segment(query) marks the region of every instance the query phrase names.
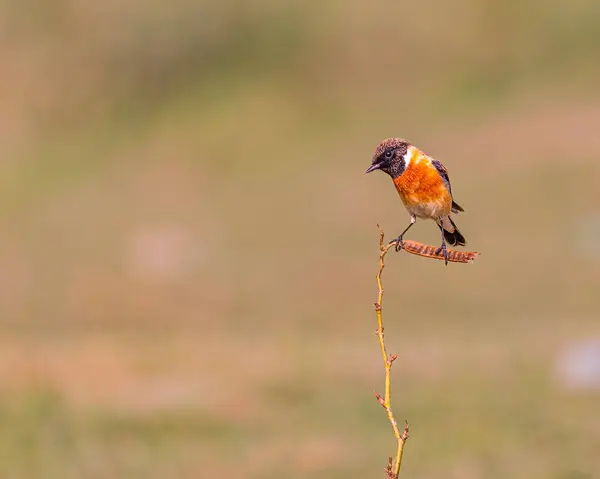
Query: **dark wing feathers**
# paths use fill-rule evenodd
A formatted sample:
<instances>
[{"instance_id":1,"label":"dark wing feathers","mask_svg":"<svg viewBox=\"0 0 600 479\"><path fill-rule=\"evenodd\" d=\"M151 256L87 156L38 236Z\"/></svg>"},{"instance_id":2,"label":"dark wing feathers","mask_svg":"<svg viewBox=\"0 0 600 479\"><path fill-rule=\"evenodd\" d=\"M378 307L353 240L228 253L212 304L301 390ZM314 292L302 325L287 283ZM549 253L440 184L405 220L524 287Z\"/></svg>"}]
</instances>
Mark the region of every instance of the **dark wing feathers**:
<instances>
[{"instance_id":1,"label":"dark wing feathers","mask_svg":"<svg viewBox=\"0 0 600 479\"><path fill-rule=\"evenodd\" d=\"M456 202L452 201L452 212L456 213L459 212L464 212L464 209L459 205Z\"/></svg>"},{"instance_id":2,"label":"dark wing feathers","mask_svg":"<svg viewBox=\"0 0 600 479\"><path fill-rule=\"evenodd\" d=\"M451 188L449 176L446 167L440 162L438 160L432 159L431 161L433 165L436 169L440 175L451 195Z\"/></svg>"},{"instance_id":3,"label":"dark wing feathers","mask_svg":"<svg viewBox=\"0 0 600 479\"><path fill-rule=\"evenodd\" d=\"M439 160L431 159L432 163L440 175L445 184L449 192L452 197L452 192L451 188L450 179L446 168ZM464 211L462 207L453 201L452 204L452 208L453 212L462 212Z\"/></svg>"}]
</instances>

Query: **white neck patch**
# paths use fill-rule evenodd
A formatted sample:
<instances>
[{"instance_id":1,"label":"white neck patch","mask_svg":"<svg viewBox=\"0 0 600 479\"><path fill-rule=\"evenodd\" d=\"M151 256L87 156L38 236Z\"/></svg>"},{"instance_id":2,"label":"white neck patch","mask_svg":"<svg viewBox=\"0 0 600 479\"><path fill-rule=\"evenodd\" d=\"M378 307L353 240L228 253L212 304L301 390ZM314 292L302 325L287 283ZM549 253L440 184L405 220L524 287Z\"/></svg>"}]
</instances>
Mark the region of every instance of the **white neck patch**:
<instances>
[{"instance_id":1,"label":"white neck patch","mask_svg":"<svg viewBox=\"0 0 600 479\"><path fill-rule=\"evenodd\" d=\"M404 169L408 168L408 167L412 160L415 149L413 146L409 146L406 152L403 156L404 165Z\"/></svg>"}]
</instances>

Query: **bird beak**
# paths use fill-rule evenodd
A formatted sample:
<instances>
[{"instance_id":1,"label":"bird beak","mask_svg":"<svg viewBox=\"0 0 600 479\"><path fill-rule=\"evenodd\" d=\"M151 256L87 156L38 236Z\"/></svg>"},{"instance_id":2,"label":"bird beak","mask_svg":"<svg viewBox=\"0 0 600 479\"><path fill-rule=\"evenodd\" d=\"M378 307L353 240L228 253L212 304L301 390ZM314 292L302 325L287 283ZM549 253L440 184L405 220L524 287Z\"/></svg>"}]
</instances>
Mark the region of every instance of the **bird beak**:
<instances>
[{"instance_id":1,"label":"bird beak","mask_svg":"<svg viewBox=\"0 0 600 479\"><path fill-rule=\"evenodd\" d=\"M372 165L366 170L366 173L369 173L373 171L381 168L381 163L377 163Z\"/></svg>"}]
</instances>

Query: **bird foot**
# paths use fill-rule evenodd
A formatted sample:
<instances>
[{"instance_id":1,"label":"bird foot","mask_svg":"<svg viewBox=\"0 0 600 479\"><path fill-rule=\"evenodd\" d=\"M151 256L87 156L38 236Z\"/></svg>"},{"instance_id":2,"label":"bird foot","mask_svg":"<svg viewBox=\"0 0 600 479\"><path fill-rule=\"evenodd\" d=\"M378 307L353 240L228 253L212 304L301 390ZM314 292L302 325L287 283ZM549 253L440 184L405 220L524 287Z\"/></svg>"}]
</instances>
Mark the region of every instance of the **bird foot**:
<instances>
[{"instance_id":1,"label":"bird foot","mask_svg":"<svg viewBox=\"0 0 600 479\"><path fill-rule=\"evenodd\" d=\"M398 252L404 248L404 244L402 235L397 238L391 241L389 244L394 244L395 242L395 251Z\"/></svg>"},{"instance_id":2,"label":"bird foot","mask_svg":"<svg viewBox=\"0 0 600 479\"><path fill-rule=\"evenodd\" d=\"M442 252L443 254L446 266L448 263L448 252L447 248L445 244L443 244L435 251L435 255L439 256Z\"/></svg>"}]
</instances>

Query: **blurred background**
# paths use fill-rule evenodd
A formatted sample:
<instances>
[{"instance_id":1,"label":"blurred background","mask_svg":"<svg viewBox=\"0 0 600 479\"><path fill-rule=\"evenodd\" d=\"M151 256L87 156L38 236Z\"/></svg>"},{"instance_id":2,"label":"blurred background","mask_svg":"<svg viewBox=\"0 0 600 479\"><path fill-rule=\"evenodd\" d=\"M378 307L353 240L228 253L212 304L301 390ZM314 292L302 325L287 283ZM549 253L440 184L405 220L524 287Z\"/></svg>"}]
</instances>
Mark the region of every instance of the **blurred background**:
<instances>
[{"instance_id":1,"label":"blurred background","mask_svg":"<svg viewBox=\"0 0 600 479\"><path fill-rule=\"evenodd\" d=\"M279 1L6 0L0 4L2 74L0 78L0 305L0 476L6 478L203 478L229 476L248 478L379 478L395 446L391 429L372 393L384 385L374 314L379 221L390 240L409 220L387 176L363 174L379 141L390 136L405 137L449 167L455 198L467 211L456 219L472 250L484 253L473 265L449 265L404 254L387 256L384 314L389 351L400 355L393 372L395 413L412 424L401 476L416 478L538 478L579 479L600 477L600 298L600 185L600 3L590 0L364 2L353 0L327 2ZM420 222L409 238L438 245L439 231L432 223Z\"/></svg>"}]
</instances>

